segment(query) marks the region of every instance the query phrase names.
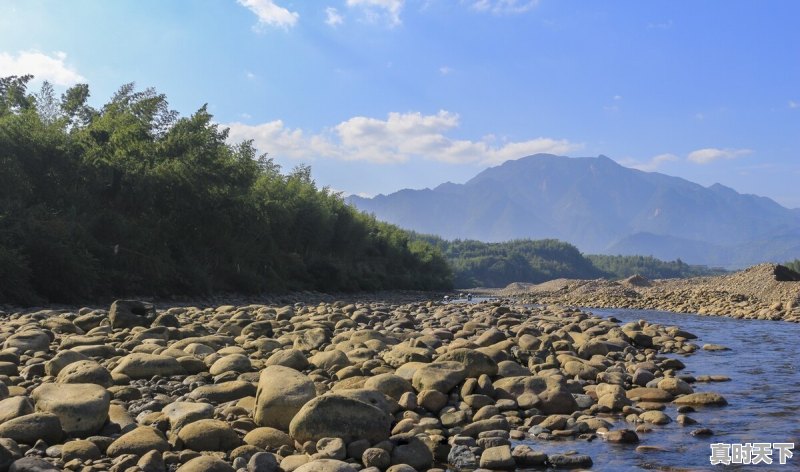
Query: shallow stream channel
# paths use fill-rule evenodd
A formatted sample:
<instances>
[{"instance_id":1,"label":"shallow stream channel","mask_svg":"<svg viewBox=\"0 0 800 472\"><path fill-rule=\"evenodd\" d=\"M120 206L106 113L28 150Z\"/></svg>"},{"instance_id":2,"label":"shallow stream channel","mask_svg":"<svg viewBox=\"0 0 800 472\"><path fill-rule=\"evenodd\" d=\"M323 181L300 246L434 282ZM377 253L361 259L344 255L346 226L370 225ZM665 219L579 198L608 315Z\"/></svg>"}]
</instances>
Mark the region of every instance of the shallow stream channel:
<instances>
[{"instance_id":1,"label":"shallow stream channel","mask_svg":"<svg viewBox=\"0 0 800 472\"><path fill-rule=\"evenodd\" d=\"M599 438L592 441L568 440L551 441L532 439L520 442L545 453L561 453L572 450L592 457L594 464L590 470L597 471L659 470L663 471L736 470L800 471L800 450L783 465L778 465L778 451L772 451L773 465L710 465L711 443L743 444L748 443L799 443L800 437L800 325L788 322L747 320L643 310L599 309L585 309L602 317L613 317L625 322L643 319L653 323L678 326L698 336L693 342L700 347L706 344L720 344L731 349L726 351L707 351L700 349L688 356L677 356L687 367L679 373L693 375L723 375L731 378L729 382L694 383L695 392L713 391L722 394L729 404L725 406L696 407L697 411L689 414L698 424L685 427L674 421L678 414L674 404L668 404L664 412L674 420L664 426L653 426L652 431L639 434L640 444L610 444ZM712 429L713 436L691 436L690 431L703 427ZM625 423L624 418L615 422L615 428L635 429L636 425ZM637 450L637 446L656 446L645 451Z\"/></svg>"}]
</instances>

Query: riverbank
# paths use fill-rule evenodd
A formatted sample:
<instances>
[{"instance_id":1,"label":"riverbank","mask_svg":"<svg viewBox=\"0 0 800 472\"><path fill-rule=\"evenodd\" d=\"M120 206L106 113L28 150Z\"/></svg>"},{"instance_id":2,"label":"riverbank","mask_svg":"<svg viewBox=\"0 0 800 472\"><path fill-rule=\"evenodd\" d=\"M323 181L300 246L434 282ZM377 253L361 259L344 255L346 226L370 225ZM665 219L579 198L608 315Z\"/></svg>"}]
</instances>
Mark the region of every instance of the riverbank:
<instances>
[{"instance_id":1,"label":"riverbank","mask_svg":"<svg viewBox=\"0 0 800 472\"><path fill-rule=\"evenodd\" d=\"M528 306L505 302L468 304L425 301L402 303L372 299L284 305L255 304L157 309L141 302L118 302L109 309L49 310L9 313L2 317L0 363L0 438L0 460L72 470L286 471L377 471L510 470L553 466L578 469L592 464L590 455L570 453L589 441L637 444L639 435L672 421L687 425L686 435L712 434L700 424L691 427L694 408L721 408L727 400L697 385L695 376L681 376L682 361L664 354L691 354L699 348L682 328L640 321L624 323L570 308ZM661 411L669 404L681 407L674 418ZM536 444L548 445L546 454ZM716 376L699 380L726 380Z\"/></svg>"},{"instance_id":2,"label":"riverbank","mask_svg":"<svg viewBox=\"0 0 800 472\"><path fill-rule=\"evenodd\" d=\"M800 319L800 282L796 275L782 266L773 264L762 264L725 276L651 280L636 276L621 281L560 279L538 284L528 284L514 283L502 289L474 289L473 292L490 296L513 297L523 303L608 308L644 309L718 316L725 316L742 319L781 320L798 323Z\"/></svg>"}]
</instances>

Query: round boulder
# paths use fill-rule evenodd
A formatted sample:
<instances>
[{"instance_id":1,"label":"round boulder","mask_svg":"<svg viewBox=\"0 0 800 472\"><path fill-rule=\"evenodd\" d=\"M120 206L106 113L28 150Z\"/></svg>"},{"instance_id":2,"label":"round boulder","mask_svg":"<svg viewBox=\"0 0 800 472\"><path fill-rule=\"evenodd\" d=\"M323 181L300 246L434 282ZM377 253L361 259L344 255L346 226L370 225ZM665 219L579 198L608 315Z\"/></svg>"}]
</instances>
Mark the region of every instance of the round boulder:
<instances>
[{"instance_id":1,"label":"round boulder","mask_svg":"<svg viewBox=\"0 0 800 472\"><path fill-rule=\"evenodd\" d=\"M355 399L334 394L330 394L315 398L304 405L291 421L289 433L294 440L303 443L307 441L317 441L323 438L330 437L340 438L348 443L365 438L373 444L389 438L391 419L385 412L371 405Z\"/></svg>"},{"instance_id":2,"label":"round boulder","mask_svg":"<svg viewBox=\"0 0 800 472\"><path fill-rule=\"evenodd\" d=\"M180 429L177 435L185 447L197 451L229 451L237 447L241 444L241 440L231 426L222 421L213 419L202 419L189 424Z\"/></svg>"},{"instance_id":3,"label":"round boulder","mask_svg":"<svg viewBox=\"0 0 800 472\"><path fill-rule=\"evenodd\" d=\"M185 374L185 371L174 357L169 356L145 353L131 353L122 358L112 372L124 375L132 379L149 379L156 375L164 377Z\"/></svg>"},{"instance_id":4,"label":"round boulder","mask_svg":"<svg viewBox=\"0 0 800 472\"><path fill-rule=\"evenodd\" d=\"M46 375L57 376L63 368L72 363L79 361L91 360L88 356L72 350L61 350L51 359L45 362L45 371Z\"/></svg>"},{"instance_id":5,"label":"round boulder","mask_svg":"<svg viewBox=\"0 0 800 472\"><path fill-rule=\"evenodd\" d=\"M72 384L79 383L95 384L107 388L113 386L114 382L110 373L107 369L95 361L89 360L81 360L70 364L60 370L56 380L57 383L68 383Z\"/></svg>"},{"instance_id":6,"label":"round boulder","mask_svg":"<svg viewBox=\"0 0 800 472\"><path fill-rule=\"evenodd\" d=\"M51 340L47 333L39 330L29 330L31 329L13 334L7 338L3 345L3 349L16 348L23 352L29 352L48 351Z\"/></svg>"},{"instance_id":7,"label":"round boulder","mask_svg":"<svg viewBox=\"0 0 800 472\"><path fill-rule=\"evenodd\" d=\"M31 413L7 421L0 425L0 437L13 439L16 442L28 444L34 444L40 439L49 444L54 444L61 439L63 435L60 421L57 415L50 413Z\"/></svg>"},{"instance_id":8,"label":"round boulder","mask_svg":"<svg viewBox=\"0 0 800 472\"><path fill-rule=\"evenodd\" d=\"M451 361L443 361L425 365L418 369L413 375L412 384L417 391L430 390L436 390L446 394L467 377L467 371L463 363Z\"/></svg>"},{"instance_id":9,"label":"round boulder","mask_svg":"<svg viewBox=\"0 0 800 472\"><path fill-rule=\"evenodd\" d=\"M242 354L229 354L215 361L209 369L209 373L215 376L223 373L230 372L244 373L253 370L250 359L246 356Z\"/></svg>"},{"instance_id":10,"label":"round boulder","mask_svg":"<svg viewBox=\"0 0 800 472\"><path fill-rule=\"evenodd\" d=\"M357 472L358 469L354 468L351 464L337 460L329 459L319 459L307 463L295 469L295 472Z\"/></svg>"},{"instance_id":11,"label":"round boulder","mask_svg":"<svg viewBox=\"0 0 800 472\"><path fill-rule=\"evenodd\" d=\"M496 375L498 371L497 363L490 357L482 352L471 349L463 348L457 348L451 350L440 356L436 360L437 363L447 361L454 361L463 364L466 368L466 377L471 378L477 378L484 374L488 375L491 377Z\"/></svg>"},{"instance_id":12,"label":"round boulder","mask_svg":"<svg viewBox=\"0 0 800 472\"><path fill-rule=\"evenodd\" d=\"M108 446L106 453L109 457L116 457L125 454L133 454L141 456L153 450L163 452L170 449L169 445L161 432L150 426L140 426L118 438Z\"/></svg>"},{"instance_id":13,"label":"round boulder","mask_svg":"<svg viewBox=\"0 0 800 472\"><path fill-rule=\"evenodd\" d=\"M131 328L137 326L150 326L152 322L156 319L156 314L153 304L135 300L117 300L112 303L109 312L109 318L114 329L118 329Z\"/></svg>"},{"instance_id":14,"label":"round boulder","mask_svg":"<svg viewBox=\"0 0 800 472\"><path fill-rule=\"evenodd\" d=\"M231 465L220 459L212 456L202 455L190 460L177 469L177 472L235 472L235 469Z\"/></svg>"},{"instance_id":15,"label":"round boulder","mask_svg":"<svg viewBox=\"0 0 800 472\"><path fill-rule=\"evenodd\" d=\"M286 431L295 415L304 405L316 396L316 390L312 381L305 375L291 368L277 365L272 365L263 369L260 375L256 396L254 414L254 421L260 426L267 426Z\"/></svg>"},{"instance_id":16,"label":"round boulder","mask_svg":"<svg viewBox=\"0 0 800 472\"><path fill-rule=\"evenodd\" d=\"M36 410L56 414L59 418L63 431L68 434L77 436L90 435L98 432L107 420L108 416L111 395L103 386L92 384L43 384L33 390L31 396L35 403Z\"/></svg>"},{"instance_id":17,"label":"round boulder","mask_svg":"<svg viewBox=\"0 0 800 472\"><path fill-rule=\"evenodd\" d=\"M276 450L282 446L293 447L293 442L287 433L277 429L269 427L258 427L248 432L244 437L244 442L249 445L255 446L265 450Z\"/></svg>"}]
</instances>

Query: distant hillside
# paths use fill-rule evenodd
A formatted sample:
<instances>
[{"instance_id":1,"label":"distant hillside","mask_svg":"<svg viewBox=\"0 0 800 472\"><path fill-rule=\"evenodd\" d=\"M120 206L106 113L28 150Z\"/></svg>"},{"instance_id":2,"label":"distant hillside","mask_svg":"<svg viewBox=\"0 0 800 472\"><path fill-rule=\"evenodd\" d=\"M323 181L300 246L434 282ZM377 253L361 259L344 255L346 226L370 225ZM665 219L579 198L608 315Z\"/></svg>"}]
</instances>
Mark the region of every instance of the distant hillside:
<instances>
[{"instance_id":1,"label":"distant hillside","mask_svg":"<svg viewBox=\"0 0 800 472\"><path fill-rule=\"evenodd\" d=\"M596 278L619 279L639 275L652 279L677 278L694 276L717 275L725 271L689 265L679 260L668 262L649 257L635 256L618 256L593 255L585 256L573 245L555 240L517 240L499 243L487 243L471 240L461 240L447 241L435 236L414 234L411 238L421 240L437 248L445 257L453 272L455 288L492 287L503 287L513 282L538 283L561 278L580 279L592 279Z\"/></svg>"},{"instance_id":2,"label":"distant hillside","mask_svg":"<svg viewBox=\"0 0 800 472\"><path fill-rule=\"evenodd\" d=\"M446 239L471 239L493 242L521 239L557 239L575 244L583 253L651 255L664 260L680 259L689 263L736 268L766 261L783 261L795 258L800 252L800 211L787 209L768 198L741 194L720 184L705 187L680 178L623 167L607 157L572 158L539 154L511 161L485 170L464 184L445 183L433 189L405 190L372 198L350 197L348 201L363 211L375 214L377 218L418 232L438 235Z\"/></svg>"}]
</instances>

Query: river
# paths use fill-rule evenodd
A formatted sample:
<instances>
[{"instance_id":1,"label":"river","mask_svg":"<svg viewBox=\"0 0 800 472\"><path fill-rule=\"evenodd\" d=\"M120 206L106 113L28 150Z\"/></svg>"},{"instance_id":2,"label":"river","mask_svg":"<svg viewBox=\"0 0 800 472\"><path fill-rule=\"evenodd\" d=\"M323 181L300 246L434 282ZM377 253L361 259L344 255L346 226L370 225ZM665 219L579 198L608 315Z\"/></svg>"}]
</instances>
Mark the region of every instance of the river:
<instances>
[{"instance_id":1,"label":"river","mask_svg":"<svg viewBox=\"0 0 800 472\"><path fill-rule=\"evenodd\" d=\"M775 321L739 320L731 318L703 316L644 310L606 309L586 309L600 316L612 316L625 322L643 319L653 323L678 326L698 336L694 342L700 346L707 343L719 344L729 347L729 351L698 351L692 355L679 357L687 367L680 373L693 375L716 374L731 377L730 382L697 383L693 385L695 391L714 391L723 395L729 404L723 407L699 407L690 416L698 421L698 425L682 426L674 421L664 426L654 426L652 432L639 434L640 445L664 447L664 452L636 452L637 445L609 444L600 439L590 442L573 440L555 441L528 440L523 442L536 450L552 453L572 450L591 456L594 462L593 471L660 470L664 471L729 470L800 470L800 451L784 465L778 465L777 452L772 453L775 461L772 465L710 466L710 443L800 442L800 375L796 366L800 363L800 324ZM699 426L713 429L714 436L695 437L688 434ZM677 414L675 405L669 404L665 412L674 420ZM621 420L616 423L617 428L636 428Z\"/></svg>"}]
</instances>

